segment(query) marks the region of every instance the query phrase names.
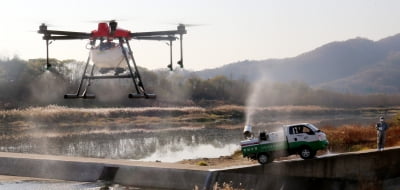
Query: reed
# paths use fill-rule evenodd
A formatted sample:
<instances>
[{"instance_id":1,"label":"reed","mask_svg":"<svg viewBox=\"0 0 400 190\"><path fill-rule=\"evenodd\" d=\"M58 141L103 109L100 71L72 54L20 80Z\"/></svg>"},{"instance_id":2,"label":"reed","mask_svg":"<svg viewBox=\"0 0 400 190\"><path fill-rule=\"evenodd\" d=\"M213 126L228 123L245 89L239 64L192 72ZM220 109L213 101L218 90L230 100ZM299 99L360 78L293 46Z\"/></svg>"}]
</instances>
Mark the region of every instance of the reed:
<instances>
[{"instance_id":1,"label":"reed","mask_svg":"<svg viewBox=\"0 0 400 190\"><path fill-rule=\"evenodd\" d=\"M377 145L376 146L377 133L374 125L365 126L357 125L344 125L339 127L329 126L324 126L320 129L325 132L329 141L329 150L333 152L342 152L357 151L371 149L375 149ZM400 145L400 139L397 134L400 134L400 126L393 122L389 122L390 127L386 133L386 140L385 147L398 146Z\"/></svg>"}]
</instances>

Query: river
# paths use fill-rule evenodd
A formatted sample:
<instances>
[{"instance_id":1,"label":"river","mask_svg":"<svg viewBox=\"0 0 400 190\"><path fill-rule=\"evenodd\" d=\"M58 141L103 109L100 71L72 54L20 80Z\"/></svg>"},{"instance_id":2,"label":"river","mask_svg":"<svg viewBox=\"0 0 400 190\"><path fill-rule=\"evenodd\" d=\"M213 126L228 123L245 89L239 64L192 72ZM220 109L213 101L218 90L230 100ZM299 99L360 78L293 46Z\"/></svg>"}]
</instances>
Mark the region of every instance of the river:
<instances>
[{"instance_id":1,"label":"river","mask_svg":"<svg viewBox=\"0 0 400 190\"><path fill-rule=\"evenodd\" d=\"M230 155L235 151L239 149L239 143L242 139L242 132L244 123L232 124L217 123L195 127L187 126L175 127L171 126L166 130L161 129L148 131L118 132L100 134L87 132L81 135L76 135L56 136L28 139L9 139L0 141L0 151L11 152L46 154L102 158L169 162L175 162L186 159L203 158L210 158ZM379 116L374 113L361 113L359 114L345 114L306 116L287 115L264 118L262 122L260 120L253 128L254 132L262 131L266 130L270 131L277 127L287 124L307 122L320 126L330 125L331 126L337 126L345 124L357 124L366 126L374 124ZM388 113L387 116L390 117L395 113Z\"/></svg>"}]
</instances>

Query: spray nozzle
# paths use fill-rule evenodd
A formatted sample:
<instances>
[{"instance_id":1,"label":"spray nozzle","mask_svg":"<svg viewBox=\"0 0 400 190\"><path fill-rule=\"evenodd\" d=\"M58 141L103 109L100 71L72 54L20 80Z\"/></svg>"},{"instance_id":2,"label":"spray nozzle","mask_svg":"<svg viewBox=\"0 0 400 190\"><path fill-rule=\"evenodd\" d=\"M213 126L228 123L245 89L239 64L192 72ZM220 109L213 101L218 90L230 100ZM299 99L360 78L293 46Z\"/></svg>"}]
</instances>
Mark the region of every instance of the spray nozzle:
<instances>
[{"instance_id":1,"label":"spray nozzle","mask_svg":"<svg viewBox=\"0 0 400 190\"><path fill-rule=\"evenodd\" d=\"M248 125L245 125L243 132L244 138L251 138L253 136L252 131L252 126Z\"/></svg>"}]
</instances>

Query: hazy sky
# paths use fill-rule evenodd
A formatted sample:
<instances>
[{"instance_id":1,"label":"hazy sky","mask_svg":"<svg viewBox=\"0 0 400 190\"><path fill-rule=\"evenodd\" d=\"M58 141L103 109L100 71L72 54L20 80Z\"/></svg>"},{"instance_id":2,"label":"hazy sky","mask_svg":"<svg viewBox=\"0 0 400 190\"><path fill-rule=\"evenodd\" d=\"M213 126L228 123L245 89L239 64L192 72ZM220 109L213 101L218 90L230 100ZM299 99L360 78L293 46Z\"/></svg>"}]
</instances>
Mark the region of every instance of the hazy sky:
<instances>
[{"instance_id":1,"label":"hazy sky","mask_svg":"<svg viewBox=\"0 0 400 190\"><path fill-rule=\"evenodd\" d=\"M97 21L113 19L120 20L119 27L134 32L175 29L177 23L202 24L202 26L187 28L188 33L184 38L184 64L187 69L194 70L219 67L225 64L248 59L253 60L290 57L312 50L326 43L333 41L341 41L357 37L363 37L375 40L400 33L400 1L396 0L249 0L204 0L200 1L166 0L141 1L135 0L70 0L66 1L48 0L8 0L1 3L0 57L12 57L16 55L24 59L45 57L45 43L40 35L36 33L39 25L43 22L53 25L53 29L89 32L97 28ZM169 63L169 48L164 42L132 41L135 58L139 65L150 69L163 68ZM51 44L50 54L51 58L86 60L88 53L86 49L87 40L56 41ZM175 63L179 57L175 57Z\"/></svg>"}]
</instances>

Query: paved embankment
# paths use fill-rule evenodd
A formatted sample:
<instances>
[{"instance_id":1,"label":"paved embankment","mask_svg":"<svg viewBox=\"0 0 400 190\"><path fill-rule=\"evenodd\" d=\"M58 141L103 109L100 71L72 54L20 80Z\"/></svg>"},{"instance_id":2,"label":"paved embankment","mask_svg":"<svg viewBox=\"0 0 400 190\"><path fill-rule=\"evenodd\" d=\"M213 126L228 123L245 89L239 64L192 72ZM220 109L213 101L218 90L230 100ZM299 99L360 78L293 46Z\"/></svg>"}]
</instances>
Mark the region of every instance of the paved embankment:
<instances>
[{"instance_id":1,"label":"paved embankment","mask_svg":"<svg viewBox=\"0 0 400 190\"><path fill-rule=\"evenodd\" d=\"M332 155L310 160L296 160L271 163L263 166L259 165L220 169L211 169L207 167L193 166L178 164L151 162L138 162L134 161L70 157L12 153L0 153L0 175L8 175L41 178L91 182L99 180L110 181L123 185L171 189L194 189L195 185L201 189L210 189L214 183L232 182L233 186L248 189L267 189L272 190L277 189L281 190L286 189L333 189L364 190L371 189L378 190L383 189L388 190L400 188L400 148L396 147L380 152L372 151Z\"/></svg>"}]
</instances>

